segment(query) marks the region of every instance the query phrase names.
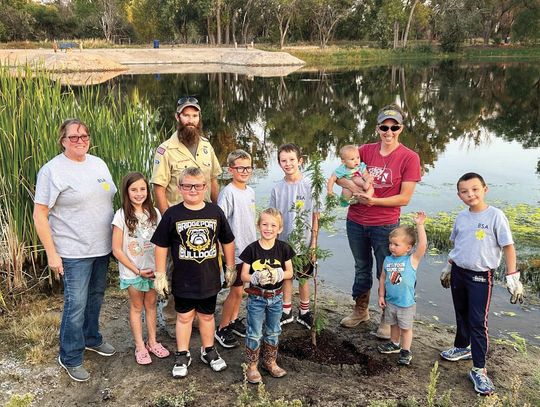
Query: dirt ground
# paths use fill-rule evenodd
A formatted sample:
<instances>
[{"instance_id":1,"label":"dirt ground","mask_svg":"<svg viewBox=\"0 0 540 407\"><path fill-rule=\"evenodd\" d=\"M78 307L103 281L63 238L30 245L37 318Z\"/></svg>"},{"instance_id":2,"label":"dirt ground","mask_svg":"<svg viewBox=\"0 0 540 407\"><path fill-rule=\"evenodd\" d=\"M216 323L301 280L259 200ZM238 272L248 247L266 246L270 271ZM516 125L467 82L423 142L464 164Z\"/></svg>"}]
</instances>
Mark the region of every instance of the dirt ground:
<instances>
[{"instance_id":1,"label":"dirt ground","mask_svg":"<svg viewBox=\"0 0 540 407\"><path fill-rule=\"evenodd\" d=\"M102 332L105 338L117 348L117 354L107 359L91 352L86 352L84 365L91 374L90 381L83 383L73 382L56 362L56 349L51 349L49 361L44 365L32 367L21 360L16 351L3 348L0 363L0 402L4 403L14 395L34 394L34 406L154 406L160 395L176 395L188 389L195 399L188 405L197 406L234 406L243 383L242 366L244 357L242 348L226 349L217 347L229 366L224 372L215 373L199 359L200 338L195 328L191 342L193 361L186 379L172 379L173 356L160 360L154 357L152 365L140 366L135 362L133 345L128 323L128 301L124 294L113 291L107 294L102 313ZM338 321L349 311L352 301L346 296L337 297L327 291L323 297L322 306L327 318L326 335L342 345L343 352L359 352L358 365L327 365L298 359L293 355L280 355L280 363L289 373L283 379L274 379L263 373L266 389L272 399L283 397L287 400L298 399L308 406L365 406L376 400L397 400L402 402L413 397L422 405L426 405L427 385L435 361L439 361L438 397L451 389L452 406L473 406L478 399L467 377L472 362L466 361L455 363L441 361L438 354L453 343L453 328L422 322L421 316L415 324L413 346L413 362L408 368L396 365L397 355L379 355L375 348L381 342L371 334L380 318L379 311L372 309L372 320L352 329L341 328ZM520 375L528 400L540 400L540 389L538 384L540 349L528 346L526 355L515 350L511 346L495 344L493 340L488 361L489 372L501 397L511 393L512 379ZM309 332L296 322L283 327L282 343L307 336ZM162 333L159 338L172 352L175 348L174 340ZM62 302L59 295L49 312L60 313ZM378 367L374 369L366 368L366 364ZM255 393L256 385L249 388ZM220 296L218 304L224 299Z\"/></svg>"}]
</instances>

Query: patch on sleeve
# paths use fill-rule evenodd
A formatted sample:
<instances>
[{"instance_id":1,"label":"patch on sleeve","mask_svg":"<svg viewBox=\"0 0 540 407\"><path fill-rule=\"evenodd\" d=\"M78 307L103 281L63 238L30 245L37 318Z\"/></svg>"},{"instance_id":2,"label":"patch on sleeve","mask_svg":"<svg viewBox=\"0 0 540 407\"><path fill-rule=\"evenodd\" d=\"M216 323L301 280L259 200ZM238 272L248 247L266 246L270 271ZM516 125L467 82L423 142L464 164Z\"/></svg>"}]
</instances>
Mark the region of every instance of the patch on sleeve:
<instances>
[{"instance_id":1,"label":"patch on sleeve","mask_svg":"<svg viewBox=\"0 0 540 407\"><path fill-rule=\"evenodd\" d=\"M161 147L158 147L156 151L158 153L156 154L164 155L165 151L166 151L165 148L164 148L160 146Z\"/></svg>"}]
</instances>

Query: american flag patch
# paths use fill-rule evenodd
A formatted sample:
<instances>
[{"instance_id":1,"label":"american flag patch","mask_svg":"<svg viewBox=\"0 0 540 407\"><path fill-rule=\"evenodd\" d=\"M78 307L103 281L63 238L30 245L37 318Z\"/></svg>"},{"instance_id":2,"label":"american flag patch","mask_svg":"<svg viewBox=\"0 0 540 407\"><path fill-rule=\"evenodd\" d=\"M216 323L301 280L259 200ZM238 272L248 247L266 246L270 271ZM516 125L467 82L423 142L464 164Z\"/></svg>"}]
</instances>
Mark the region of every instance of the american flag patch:
<instances>
[{"instance_id":1,"label":"american flag patch","mask_svg":"<svg viewBox=\"0 0 540 407\"><path fill-rule=\"evenodd\" d=\"M165 151L166 151L165 148L164 148L160 146L160 147L157 148L157 153L161 155L164 155Z\"/></svg>"}]
</instances>

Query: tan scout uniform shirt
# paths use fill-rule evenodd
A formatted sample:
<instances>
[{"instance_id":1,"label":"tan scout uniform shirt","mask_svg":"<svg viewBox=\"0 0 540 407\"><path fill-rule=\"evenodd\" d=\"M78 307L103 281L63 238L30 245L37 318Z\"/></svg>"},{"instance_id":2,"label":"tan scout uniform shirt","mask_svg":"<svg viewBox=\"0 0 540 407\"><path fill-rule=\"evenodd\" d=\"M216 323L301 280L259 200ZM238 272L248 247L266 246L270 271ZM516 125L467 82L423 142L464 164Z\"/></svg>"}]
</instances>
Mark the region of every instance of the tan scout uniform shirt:
<instances>
[{"instance_id":1,"label":"tan scout uniform shirt","mask_svg":"<svg viewBox=\"0 0 540 407\"><path fill-rule=\"evenodd\" d=\"M184 144L179 141L176 132L168 139L157 148L154 159L154 165L151 183L166 187L166 195L169 206L175 205L183 200L178 188L180 174L186 168L194 166L201 169L205 177L205 181L208 186L205 197L206 201L210 202L210 194L211 190L210 185L211 178L217 178L222 172L219 162L211 145L208 140L201 138L198 145L197 153L195 158Z\"/></svg>"}]
</instances>

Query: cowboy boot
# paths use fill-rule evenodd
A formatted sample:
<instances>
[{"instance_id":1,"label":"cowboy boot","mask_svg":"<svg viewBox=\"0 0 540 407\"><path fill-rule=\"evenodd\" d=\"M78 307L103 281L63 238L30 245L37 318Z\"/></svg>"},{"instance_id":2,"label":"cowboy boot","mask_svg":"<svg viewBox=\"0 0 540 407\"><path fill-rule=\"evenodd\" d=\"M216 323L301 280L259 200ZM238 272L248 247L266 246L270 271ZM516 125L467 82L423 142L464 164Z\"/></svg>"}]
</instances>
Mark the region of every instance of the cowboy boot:
<instances>
[{"instance_id":1,"label":"cowboy boot","mask_svg":"<svg viewBox=\"0 0 540 407\"><path fill-rule=\"evenodd\" d=\"M355 301L356 302L352 313L340 321L340 324L345 327L350 328L354 327L358 325L362 322L365 322L369 320L369 309L368 311L369 304L370 290L369 290L363 294L358 296Z\"/></svg>"},{"instance_id":2,"label":"cowboy boot","mask_svg":"<svg viewBox=\"0 0 540 407\"><path fill-rule=\"evenodd\" d=\"M273 378L279 378L284 376L288 373L285 370L278 366L276 362L277 358L278 350L278 346L273 346L263 341L263 357L262 368L268 371Z\"/></svg>"},{"instance_id":3,"label":"cowboy boot","mask_svg":"<svg viewBox=\"0 0 540 407\"><path fill-rule=\"evenodd\" d=\"M377 330L375 333L375 336L380 339L386 339L384 340L390 339L391 335L391 329L390 325L384 323L384 311L385 313L384 309L383 312L381 316L381 320Z\"/></svg>"},{"instance_id":4,"label":"cowboy boot","mask_svg":"<svg viewBox=\"0 0 540 407\"><path fill-rule=\"evenodd\" d=\"M255 350L251 350L247 345L245 348L246 353L246 357L248 364L245 375L248 382L253 384L257 384L262 382L262 377L258 369L258 363L259 359L260 347Z\"/></svg>"}]
</instances>

